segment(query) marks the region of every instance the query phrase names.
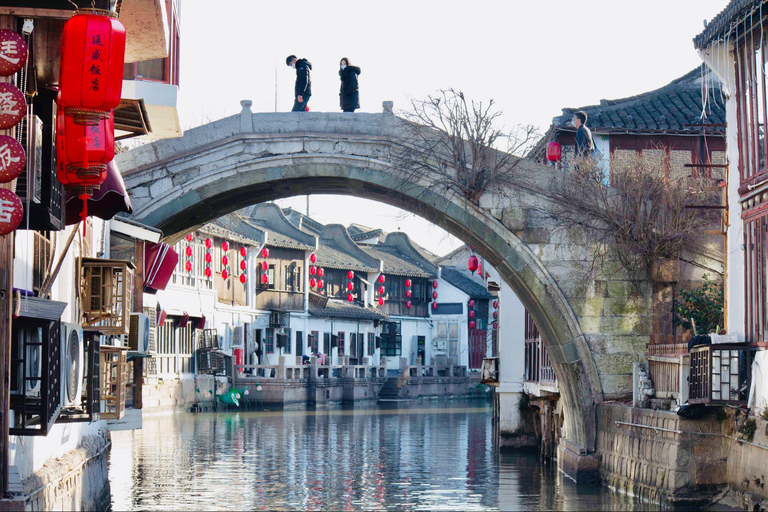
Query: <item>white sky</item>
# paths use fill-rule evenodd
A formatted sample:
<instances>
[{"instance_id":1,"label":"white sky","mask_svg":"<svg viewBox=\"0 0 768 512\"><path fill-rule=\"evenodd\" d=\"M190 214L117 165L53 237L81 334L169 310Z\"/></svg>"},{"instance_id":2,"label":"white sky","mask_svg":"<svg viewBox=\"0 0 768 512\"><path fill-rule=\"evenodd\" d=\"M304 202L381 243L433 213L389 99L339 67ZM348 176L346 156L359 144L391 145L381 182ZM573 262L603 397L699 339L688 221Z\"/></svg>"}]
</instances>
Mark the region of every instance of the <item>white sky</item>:
<instances>
[{"instance_id":1,"label":"white sky","mask_svg":"<svg viewBox=\"0 0 768 512\"><path fill-rule=\"evenodd\" d=\"M382 100L394 100L396 109L407 108L410 98L421 99L441 88L457 88L474 100L494 99L503 113L503 125L534 124L544 131L563 108L597 104L601 98L613 99L630 96L663 86L701 63L691 39L704 29L703 19L710 20L727 5L728 0L570 0L443 1L423 0L377 2L317 1L266 2L258 0L182 0L179 112L183 129L239 113L241 98L253 100L253 112L274 112L277 92L277 111L291 111L295 72L285 66L285 56L293 54L313 62L311 111L338 112L338 59L345 57L360 68L360 112L380 112ZM461 243L426 221L385 205L351 197L311 196L310 213L318 222L350 224L350 211L356 222L390 231L401 229L436 254L445 254ZM279 201L305 212L306 197Z\"/></svg>"}]
</instances>

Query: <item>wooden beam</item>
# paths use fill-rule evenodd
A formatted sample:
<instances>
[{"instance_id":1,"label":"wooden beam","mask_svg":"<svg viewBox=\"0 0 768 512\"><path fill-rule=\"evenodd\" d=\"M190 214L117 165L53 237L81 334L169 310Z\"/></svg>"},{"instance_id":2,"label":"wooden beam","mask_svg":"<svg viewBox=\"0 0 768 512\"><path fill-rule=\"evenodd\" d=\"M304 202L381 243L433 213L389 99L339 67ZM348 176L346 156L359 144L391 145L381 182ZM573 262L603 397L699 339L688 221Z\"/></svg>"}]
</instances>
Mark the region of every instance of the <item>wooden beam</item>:
<instances>
[{"instance_id":1,"label":"wooden beam","mask_svg":"<svg viewBox=\"0 0 768 512\"><path fill-rule=\"evenodd\" d=\"M45 18L68 19L72 17L74 10L37 8L25 7L10 7L4 6L0 8L0 16L13 16L39 18Z\"/></svg>"}]
</instances>

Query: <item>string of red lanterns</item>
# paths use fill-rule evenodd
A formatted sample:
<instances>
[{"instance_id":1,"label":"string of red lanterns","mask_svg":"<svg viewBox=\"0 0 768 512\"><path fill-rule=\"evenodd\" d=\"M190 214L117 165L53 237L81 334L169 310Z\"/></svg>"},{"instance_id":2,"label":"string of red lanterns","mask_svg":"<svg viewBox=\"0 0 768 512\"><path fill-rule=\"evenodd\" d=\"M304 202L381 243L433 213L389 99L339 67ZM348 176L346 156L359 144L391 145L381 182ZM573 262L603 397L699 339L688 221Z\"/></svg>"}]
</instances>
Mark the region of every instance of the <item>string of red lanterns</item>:
<instances>
[{"instance_id":1,"label":"string of red lanterns","mask_svg":"<svg viewBox=\"0 0 768 512\"><path fill-rule=\"evenodd\" d=\"M266 260L269 256L269 252L268 248L264 247L261 252L261 255L264 260L261 264L262 273L261 278L261 283L264 285L268 284L269 278L267 273L269 266Z\"/></svg>"},{"instance_id":2,"label":"string of red lanterns","mask_svg":"<svg viewBox=\"0 0 768 512\"><path fill-rule=\"evenodd\" d=\"M222 252L221 262L222 266L222 271L221 275L223 280L227 280L229 276L228 268L229 260L227 253L229 250L229 244L227 241L223 241L221 246Z\"/></svg>"},{"instance_id":3,"label":"string of red lanterns","mask_svg":"<svg viewBox=\"0 0 768 512\"><path fill-rule=\"evenodd\" d=\"M384 296L385 292L386 291L384 286L382 285L384 284L386 279L384 275L380 274L378 277L378 281L379 285L378 290L377 289L379 295L378 302L378 306L383 306L385 302Z\"/></svg>"},{"instance_id":4,"label":"string of red lanterns","mask_svg":"<svg viewBox=\"0 0 768 512\"><path fill-rule=\"evenodd\" d=\"M194 236L192 233L188 233L185 238L187 242L185 249L185 253L187 260L185 263L185 270L191 273L193 269L193 265L192 260L194 252L192 244L194 240Z\"/></svg>"},{"instance_id":5,"label":"string of red lanterns","mask_svg":"<svg viewBox=\"0 0 768 512\"><path fill-rule=\"evenodd\" d=\"M470 319L469 322L469 329L471 330L475 328L475 321L473 320L475 316L475 312L474 309L475 303L474 299L470 299L468 303L468 315Z\"/></svg>"},{"instance_id":6,"label":"string of red lanterns","mask_svg":"<svg viewBox=\"0 0 768 512\"><path fill-rule=\"evenodd\" d=\"M412 285L412 281L410 278L406 278L405 281L405 287L406 304L405 302L406 309L410 309L412 306L412 301L410 300L412 296L412 291L411 289Z\"/></svg>"},{"instance_id":7,"label":"string of red lanterns","mask_svg":"<svg viewBox=\"0 0 768 512\"><path fill-rule=\"evenodd\" d=\"M353 302L355 296L351 293L354 288L353 279L354 281L354 272L350 270L347 274L348 281L347 286L347 292L348 290L347 299L349 303Z\"/></svg>"},{"instance_id":8,"label":"string of red lanterns","mask_svg":"<svg viewBox=\"0 0 768 512\"><path fill-rule=\"evenodd\" d=\"M206 238L205 242L204 242L206 250L205 251L205 262L206 266L204 271L207 278L211 278L212 274L211 266L212 260L212 256L210 250L212 246L212 241L210 238Z\"/></svg>"},{"instance_id":9,"label":"string of red lanterns","mask_svg":"<svg viewBox=\"0 0 768 512\"><path fill-rule=\"evenodd\" d=\"M241 270L241 273L239 278L241 283L245 284L247 280L246 269L247 271L247 263L246 261L247 251L246 247L241 247L239 253L242 258L239 265Z\"/></svg>"},{"instance_id":10,"label":"string of red lanterns","mask_svg":"<svg viewBox=\"0 0 768 512\"><path fill-rule=\"evenodd\" d=\"M28 45L22 36L9 29L2 29L0 33L0 76L12 76L26 65L28 53ZM1 136L0 144L0 183L10 183L20 175L26 167L26 154L21 144L11 136ZM27 110L26 100L22 90L9 83L1 83L0 88L0 128L7 129L14 127L22 120ZM4 236L16 230L21 222L24 210L22 202L16 193L12 190L0 188L0 236ZM21 86L26 90L26 83L22 83Z\"/></svg>"},{"instance_id":11,"label":"string of red lanterns","mask_svg":"<svg viewBox=\"0 0 768 512\"><path fill-rule=\"evenodd\" d=\"M436 301L437 297L437 292L436 290L438 286L438 282L433 280L432 285L433 290L432 296L433 300L432 305L432 310L436 310L438 306Z\"/></svg>"},{"instance_id":12,"label":"string of red lanterns","mask_svg":"<svg viewBox=\"0 0 768 512\"><path fill-rule=\"evenodd\" d=\"M498 300L494 300L492 304L494 309L493 315L494 321L492 325L494 330L498 330L498 310L499 302Z\"/></svg>"}]
</instances>

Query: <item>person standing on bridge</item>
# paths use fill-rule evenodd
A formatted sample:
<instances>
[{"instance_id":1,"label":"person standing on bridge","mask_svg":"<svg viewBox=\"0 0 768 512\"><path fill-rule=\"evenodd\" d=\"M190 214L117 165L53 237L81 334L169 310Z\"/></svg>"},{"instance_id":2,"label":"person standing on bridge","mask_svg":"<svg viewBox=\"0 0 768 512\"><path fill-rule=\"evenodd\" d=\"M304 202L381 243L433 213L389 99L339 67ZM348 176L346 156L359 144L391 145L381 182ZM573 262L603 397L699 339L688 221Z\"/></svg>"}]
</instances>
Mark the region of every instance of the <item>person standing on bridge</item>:
<instances>
[{"instance_id":1,"label":"person standing on bridge","mask_svg":"<svg viewBox=\"0 0 768 512\"><path fill-rule=\"evenodd\" d=\"M311 63L306 58L298 59L295 55L291 55L286 58L286 65L296 70L295 95L295 100L292 111L308 111L308 102L311 96L311 84L310 71L312 67Z\"/></svg>"},{"instance_id":2,"label":"person standing on bridge","mask_svg":"<svg viewBox=\"0 0 768 512\"><path fill-rule=\"evenodd\" d=\"M340 69L339 74L341 82L340 93L340 105L343 112L353 112L360 107L359 103L358 76L361 72L359 67L351 65L348 58L345 57L340 60Z\"/></svg>"},{"instance_id":3,"label":"person standing on bridge","mask_svg":"<svg viewBox=\"0 0 768 512\"><path fill-rule=\"evenodd\" d=\"M573 114L572 122L576 129L575 156L578 158L582 158L591 156L594 149L594 144L591 132L586 126L587 118L587 114L583 111L578 111Z\"/></svg>"}]
</instances>

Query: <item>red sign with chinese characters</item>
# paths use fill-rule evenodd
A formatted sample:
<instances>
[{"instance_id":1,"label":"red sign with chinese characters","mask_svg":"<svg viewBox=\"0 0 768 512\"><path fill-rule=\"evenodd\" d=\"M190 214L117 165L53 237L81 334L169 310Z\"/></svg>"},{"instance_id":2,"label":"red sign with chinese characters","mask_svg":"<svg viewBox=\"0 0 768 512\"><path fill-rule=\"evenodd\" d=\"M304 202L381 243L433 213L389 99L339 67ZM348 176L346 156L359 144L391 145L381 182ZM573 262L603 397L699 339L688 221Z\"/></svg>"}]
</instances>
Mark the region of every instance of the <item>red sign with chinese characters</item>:
<instances>
[{"instance_id":1,"label":"red sign with chinese characters","mask_svg":"<svg viewBox=\"0 0 768 512\"><path fill-rule=\"evenodd\" d=\"M26 165L26 156L22 145L10 136L0 135L0 183L7 183L12 181L18 177L24 169Z\"/></svg>"},{"instance_id":2,"label":"red sign with chinese characters","mask_svg":"<svg viewBox=\"0 0 768 512\"><path fill-rule=\"evenodd\" d=\"M24 95L20 89L8 83L0 83L0 129L8 129L19 123L25 114L26 110L26 101Z\"/></svg>"},{"instance_id":3,"label":"red sign with chinese characters","mask_svg":"<svg viewBox=\"0 0 768 512\"><path fill-rule=\"evenodd\" d=\"M23 213L23 206L21 201L17 195L11 190L0 188L0 236L6 235L14 231L19 225L22 219Z\"/></svg>"},{"instance_id":4,"label":"red sign with chinese characters","mask_svg":"<svg viewBox=\"0 0 768 512\"><path fill-rule=\"evenodd\" d=\"M23 68L26 63L28 52L28 46L22 37L17 33L8 29L2 29L0 32L0 76L9 76L14 74Z\"/></svg>"}]
</instances>

